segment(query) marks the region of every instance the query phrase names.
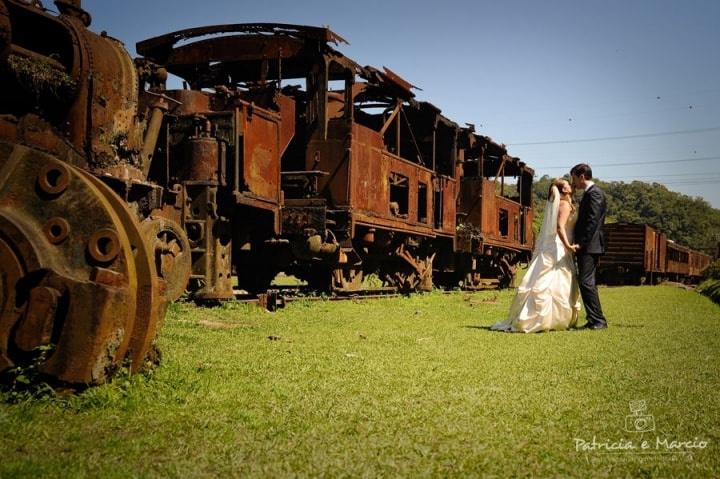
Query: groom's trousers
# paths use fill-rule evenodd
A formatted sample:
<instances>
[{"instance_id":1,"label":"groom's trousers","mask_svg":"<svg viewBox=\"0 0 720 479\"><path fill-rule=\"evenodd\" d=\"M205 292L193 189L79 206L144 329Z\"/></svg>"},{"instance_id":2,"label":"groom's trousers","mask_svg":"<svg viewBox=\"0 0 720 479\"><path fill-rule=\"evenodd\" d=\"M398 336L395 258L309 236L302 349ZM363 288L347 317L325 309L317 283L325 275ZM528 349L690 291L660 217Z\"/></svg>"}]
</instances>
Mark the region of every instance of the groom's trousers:
<instances>
[{"instance_id":1,"label":"groom's trousers","mask_svg":"<svg viewBox=\"0 0 720 479\"><path fill-rule=\"evenodd\" d=\"M595 325L606 325L607 323L602 310L597 289L596 278L596 270L600 255L578 252L576 257L579 273L579 287L583 302L586 310L588 323Z\"/></svg>"}]
</instances>

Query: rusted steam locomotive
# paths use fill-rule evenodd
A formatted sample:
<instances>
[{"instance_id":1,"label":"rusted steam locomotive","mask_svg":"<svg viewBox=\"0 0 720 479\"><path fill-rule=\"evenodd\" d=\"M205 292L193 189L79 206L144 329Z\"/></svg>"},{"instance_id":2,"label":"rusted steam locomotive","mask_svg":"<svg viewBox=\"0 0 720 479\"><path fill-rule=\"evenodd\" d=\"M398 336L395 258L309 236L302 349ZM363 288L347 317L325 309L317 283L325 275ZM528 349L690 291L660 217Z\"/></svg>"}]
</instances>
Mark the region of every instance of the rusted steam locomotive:
<instances>
[{"instance_id":1,"label":"rusted steam locomotive","mask_svg":"<svg viewBox=\"0 0 720 479\"><path fill-rule=\"evenodd\" d=\"M328 45L344 41L326 28L263 24L259 25L226 25L186 30L143 41L136 46L144 59L183 79L189 88L161 92L169 98L163 141L167 145L156 152L150 178L166 189L180 192L174 211L166 213L187 230L193 254L192 281L197 280L196 297L232 298L231 276L236 272L241 289L263 291L280 270L295 275L320 290L351 291L359 288L365 274L377 271L384 282L403 291L428 290L435 284L475 286L509 284L515 264L530 253L532 216L531 195L533 171L517 159L508 156L505 148L445 118L433 104L415 100L410 84L389 70L360 66ZM498 194L506 177L519 178L510 195Z\"/></svg>"},{"instance_id":2,"label":"rusted steam locomotive","mask_svg":"<svg viewBox=\"0 0 720 479\"><path fill-rule=\"evenodd\" d=\"M669 240L665 234L646 224L628 223L611 223L604 226L608 243L606 255L601 257L598 269L599 281L605 284L656 284L665 280L688 283L697 283L702 273L712 262L712 256L691 249Z\"/></svg>"},{"instance_id":3,"label":"rusted steam locomotive","mask_svg":"<svg viewBox=\"0 0 720 479\"><path fill-rule=\"evenodd\" d=\"M167 303L186 291L199 300L231 299L236 286L251 292L264 291L279 271L295 275L321 291L350 292L360 289L364 275L376 272L386 285L401 291L429 290L433 285L464 288L502 287L511 283L516 263L529 259L532 245L532 170L499 144L449 120L432 104L415 99L411 84L389 70L359 65L330 46L345 41L327 28L273 24L224 25L184 30L138 43L139 58L132 60L118 40L89 32L90 17L78 0L55 0L60 16L49 15L38 1L0 0L0 245L0 371L27 360L39 346L54 345L41 371L69 383L101 383L126 359L135 371L154 355L153 343ZM183 89L167 89L169 73L183 79Z\"/></svg>"}]
</instances>

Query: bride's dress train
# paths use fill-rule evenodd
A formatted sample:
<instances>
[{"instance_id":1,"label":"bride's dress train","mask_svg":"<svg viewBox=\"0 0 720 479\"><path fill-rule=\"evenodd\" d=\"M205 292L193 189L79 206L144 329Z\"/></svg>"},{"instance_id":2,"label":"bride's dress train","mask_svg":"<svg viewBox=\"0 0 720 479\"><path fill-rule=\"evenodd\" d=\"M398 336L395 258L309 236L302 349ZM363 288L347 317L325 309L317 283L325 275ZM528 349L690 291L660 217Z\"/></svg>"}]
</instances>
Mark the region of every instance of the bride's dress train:
<instances>
[{"instance_id":1,"label":"bride's dress train","mask_svg":"<svg viewBox=\"0 0 720 479\"><path fill-rule=\"evenodd\" d=\"M559 202L557 193L553 201L549 201L546 209L544 223L529 267L517 291L506 320L498 322L490 329L503 331L528 333L555 330L564 330L575 326L581 306L579 288L573 255L564 246L556 231ZM565 226L568 238L572 244L572 234L578 214L572 213Z\"/></svg>"}]
</instances>

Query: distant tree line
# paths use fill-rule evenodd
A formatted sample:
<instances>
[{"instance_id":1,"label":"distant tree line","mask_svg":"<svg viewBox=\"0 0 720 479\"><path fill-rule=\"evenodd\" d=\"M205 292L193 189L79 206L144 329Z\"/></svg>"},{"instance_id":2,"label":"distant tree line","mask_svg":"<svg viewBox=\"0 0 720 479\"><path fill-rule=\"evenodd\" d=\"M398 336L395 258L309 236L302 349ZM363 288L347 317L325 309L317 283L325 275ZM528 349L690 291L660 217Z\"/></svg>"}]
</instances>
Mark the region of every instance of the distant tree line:
<instances>
[{"instance_id":1,"label":"distant tree line","mask_svg":"<svg viewBox=\"0 0 720 479\"><path fill-rule=\"evenodd\" d=\"M669 239L696 250L715 256L717 252L720 239L720 210L714 208L702 198L695 198L668 190L666 186L658 183L650 183L635 181L629 183L621 182L605 182L597 179L596 183L606 194L608 205L607 222L622 222L645 223L666 234ZM542 217L552 177L546 175L535 181L533 190L536 214L534 224L536 234L542 224ZM581 198L582 192L577 192L576 197L577 202Z\"/></svg>"}]
</instances>

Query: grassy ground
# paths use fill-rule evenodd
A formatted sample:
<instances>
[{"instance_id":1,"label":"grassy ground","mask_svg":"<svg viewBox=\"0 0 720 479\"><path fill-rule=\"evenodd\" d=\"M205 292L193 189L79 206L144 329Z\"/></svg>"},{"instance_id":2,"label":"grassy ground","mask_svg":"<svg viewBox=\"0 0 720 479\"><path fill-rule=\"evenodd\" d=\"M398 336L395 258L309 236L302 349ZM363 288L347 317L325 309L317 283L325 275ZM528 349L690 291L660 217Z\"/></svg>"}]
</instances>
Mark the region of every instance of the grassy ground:
<instances>
[{"instance_id":1,"label":"grassy ground","mask_svg":"<svg viewBox=\"0 0 720 479\"><path fill-rule=\"evenodd\" d=\"M720 370L717 362L720 349L720 307L697 293L667 286L601 289L601 296L611 328L606 331L579 331L525 335L491 332L487 328L507 312L513 292L434 294L366 302L297 302L274 314L234 303L210 310L179 303L172 307L161 335L164 362L152 377L135 376L74 396L0 405L0 477L149 477L219 477L338 476L365 477L486 476L509 477L585 476L604 477L716 477L720 468ZM629 401L645 399L656 430L644 433L625 431ZM578 440L589 442L649 441L650 449L610 453L606 450L577 451ZM667 450L663 441L707 441L703 448Z\"/></svg>"}]
</instances>

